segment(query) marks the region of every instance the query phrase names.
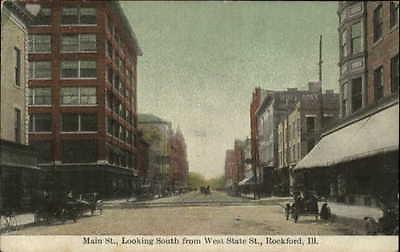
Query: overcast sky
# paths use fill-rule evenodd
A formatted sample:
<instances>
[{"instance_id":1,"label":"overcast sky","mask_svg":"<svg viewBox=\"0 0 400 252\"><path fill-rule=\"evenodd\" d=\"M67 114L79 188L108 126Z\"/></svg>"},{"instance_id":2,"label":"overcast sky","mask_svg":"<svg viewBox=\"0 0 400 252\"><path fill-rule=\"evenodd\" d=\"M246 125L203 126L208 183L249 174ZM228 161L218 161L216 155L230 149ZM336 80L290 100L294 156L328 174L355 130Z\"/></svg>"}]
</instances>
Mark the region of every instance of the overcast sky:
<instances>
[{"instance_id":1,"label":"overcast sky","mask_svg":"<svg viewBox=\"0 0 400 252\"><path fill-rule=\"evenodd\" d=\"M152 113L172 122L174 127L179 125L186 139L190 171L198 172L210 178L224 173L225 149L233 148L234 138L242 139L250 135L249 108L253 89L257 86L267 89L285 89L291 87L306 88L308 81L318 79L318 53L319 35L323 34L323 89L338 89L338 37L337 32L338 20L336 15L337 3L333 2L179 2L172 3L159 2L128 2L120 1L136 34L144 54L138 61L138 113Z\"/></svg>"}]
</instances>

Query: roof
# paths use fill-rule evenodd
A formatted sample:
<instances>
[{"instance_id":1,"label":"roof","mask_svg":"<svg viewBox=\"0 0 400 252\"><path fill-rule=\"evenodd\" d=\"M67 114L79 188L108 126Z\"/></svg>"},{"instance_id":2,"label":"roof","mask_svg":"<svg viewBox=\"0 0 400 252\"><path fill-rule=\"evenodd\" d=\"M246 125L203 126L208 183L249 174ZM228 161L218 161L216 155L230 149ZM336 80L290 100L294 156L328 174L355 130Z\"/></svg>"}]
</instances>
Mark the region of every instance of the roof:
<instances>
[{"instance_id":1,"label":"roof","mask_svg":"<svg viewBox=\"0 0 400 252\"><path fill-rule=\"evenodd\" d=\"M32 20L33 16L23 7L17 2L8 0L9 1L4 1L3 5L9 10L22 19L22 20L25 24L29 24Z\"/></svg>"},{"instance_id":2,"label":"roof","mask_svg":"<svg viewBox=\"0 0 400 252\"><path fill-rule=\"evenodd\" d=\"M119 2L120 1L116 1L112 0L114 1L109 1L110 5L111 3L112 10L118 13L122 20L121 20L124 27L124 30L128 31L128 35L134 42L134 47L136 52L138 56L142 56L143 54L143 52L139 45L136 35L132 28L132 27L123 10Z\"/></svg>"},{"instance_id":3,"label":"roof","mask_svg":"<svg viewBox=\"0 0 400 252\"><path fill-rule=\"evenodd\" d=\"M152 114L139 114L138 117L138 123L161 123L168 124L168 122Z\"/></svg>"},{"instance_id":4,"label":"roof","mask_svg":"<svg viewBox=\"0 0 400 252\"><path fill-rule=\"evenodd\" d=\"M399 141L399 106L397 102L355 122L323 136L319 143L300 161L294 169L297 170L318 167L326 167L341 163L359 159L391 151L398 151Z\"/></svg>"}]
</instances>

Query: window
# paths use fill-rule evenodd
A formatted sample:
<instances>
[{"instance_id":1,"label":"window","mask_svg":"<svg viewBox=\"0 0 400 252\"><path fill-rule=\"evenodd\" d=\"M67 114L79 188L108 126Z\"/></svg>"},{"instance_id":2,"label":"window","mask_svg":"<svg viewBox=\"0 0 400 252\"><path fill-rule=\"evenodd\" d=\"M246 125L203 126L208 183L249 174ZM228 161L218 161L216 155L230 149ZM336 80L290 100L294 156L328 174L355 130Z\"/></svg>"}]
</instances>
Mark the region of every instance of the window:
<instances>
[{"instance_id":1,"label":"window","mask_svg":"<svg viewBox=\"0 0 400 252\"><path fill-rule=\"evenodd\" d=\"M374 93L375 101L376 101L380 100L383 96L383 88L384 84L383 75L383 67L381 66L374 71Z\"/></svg>"},{"instance_id":2,"label":"window","mask_svg":"<svg viewBox=\"0 0 400 252\"><path fill-rule=\"evenodd\" d=\"M65 132L72 132L79 131L79 115L77 114L63 114L62 117L62 131Z\"/></svg>"},{"instance_id":3,"label":"window","mask_svg":"<svg viewBox=\"0 0 400 252\"><path fill-rule=\"evenodd\" d=\"M80 77L85 78L91 78L96 77L96 62L94 61L80 61Z\"/></svg>"},{"instance_id":4,"label":"window","mask_svg":"<svg viewBox=\"0 0 400 252\"><path fill-rule=\"evenodd\" d=\"M51 79L51 62L49 61L34 61L29 63L29 79Z\"/></svg>"},{"instance_id":5,"label":"window","mask_svg":"<svg viewBox=\"0 0 400 252\"><path fill-rule=\"evenodd\" d=\"M342 33L341 44L341 48L342 56L345 57L347 56L347 30L344 30Z\"/></svg>"},{"instance_id":6,"label":"window","mask_svg":"<svg viewBox=\"0 0 400 252\"><path fill-rule=\"evenodd\" d=\"M354 112L361 108L362 104L362 77L354 79L353 78L351 86L352 90L351 94L352 96L352 112Z\"/></svg>"},{"instance_id":7,"label":"window","mask_svg":"<svg viewBox=\"0 0 400 252\"><path fill-rule=\"evenodd\" d=\"M14 46L15 62L14 72L15 80L15 84L18 86L20 86L21 82L21 53L19 48L15 47Z\"/></svg>"},{"instance_id":8,"label":"window","mask_svg":"<svg viewBox=\"0 0 400 252\"><path fill-rule=\"evenodd\" d=\"M21 143L21 110L16 108L15 109L15 128L14 126L15 132L15 142L17 143Z\"/></svg>"},{"instance_id":9,"label":"window","mask_svg":"<svg viewBox=\"0 0 400 252\"><path fill-rule=\"evenodd\" d=\"M65 25L70 25L83 24L85 25L90 24L88 25L96 24L96 10L95 8L73 7L64 7L62 10L61 23Z\"/></svg>"},{"instance_id":10,"label":"window","mask_svg":"<svg viewBox=\"0 0 400 252\"><path fill-rule=\"evenodd\" d=\"M62 115L62 131L65 132L75 132L79 131L86 132L92 132L97 131L97 115L95 114L78 114L66 113Z\"/></svg>"},{"instance_id":11,"label":"window","mask_svg":"<svg viewBox=\"0 0 400 252\"><path fill-rule=\"evenodd\" d=\"M79 105L77 104L84 105L82 104L92 105L97 103L96 94L96 88L94 87L64 87L62 88L61 89L61 104L66 105Z\"/></svg>"},{"instance_id":12,"label":"window","mask_svg":"<svg viewBox=\"0 0 400 252\"><path fill-rule=\"evenodd\" d=\"M373 32L374 42L381 38L383 30L383 20L382 9L382 5L380 5L374 10L373 17Z\"/></svg>"},{"instance_id":13,"label":"window","mask_svg":"<svg viewBox=\"0 0 400 252\"><path fill-rule=\"evenodd\" d=\"M61 77L64 78L96 78L96 61L62 61L61 64Z\"/></svg>"},{"instance_id":14,"label":"window","mask_svg":"<svg viewBox=\"0 0 400 252\"><path fill-rule=\"evenodd\" d=\"M110 41L107 41L106 44L106 48L107 48L106 50L107 56L111 58L112 60L113 58L113 49L112 45Z\"/></svg>"},{"instance_id":15,"label":"window","mask_svg":"<svg viewBox=\"0 0 400 252\"><path fill-rule=\"evenodd\" d=\"M348 115L350 111L349 100L349 83L347 82L343 84L343 90L342 95L343 93L342 102L342 115L344 116Z\"/></svg>"},{"instance_id":16,"label":"window","mask_svg":"<svg viewBox=\"0 0 400 252\"><path fill-rule=\"evenodd\" d=\"M362 49L361 29L361 22L359 22L352 25L352 31L351 46L352 54L354 54L360 52Z\"/></svg>"},{"instance_id":17,"label":"window","mask_svg":"<svg viewBox=\"0 0 400 252\"><path fill-rule=\"evenodd\" d=\"M51 105L51 88L32 88L30 89L29 90L29 94L28 101L29 105Z\"/></svg>"},{"instance_id":18,"label":"window","mask_svg":"<svg viewBox=\"0 0 400 252\"><path fill-rule=\"evenodd\" d=\"M113 69L110 67L108 67L107 75L107 79L110 84L113 84L114 75L113 74Z\"/></svg>"},{"instance_id":19,"label":"window","mask_svg":"<svg viewBox=\"0 0 400 252\"><path fill-rule=\"evenodd\" d=\"M37 113L35 114L31 114L30 117L29 128L30 132L49 132L51 131L51 127L52 121L51 114L47 113Z\"/></svg>"},{"instance_id":20,"label":"window","mask_svg":"<svg viewBox=\"0 0 400 252\"><path fill-rule=\"evenodd\" d=\"M28 51L31 53L50 53L51 51L51 37L50 35L32 34L30 36L29 34L28 47Z\"/></svg>"},{"instance_id":21,"label":"window","mask_svg":"<svg viewBox=\"0 0 400 252\"><path fill-rule=\"evenodd\" d=\"M310 116L308 117L306 117L306 122L307 132L311 133L314 132L315 128L315 118Z\"/></svg>"},{"instance_id":22,"label":"window","mask_svg":"<svg viewBox=\"0 0 400 252\"><path fill-rule=\"evenodd\" d=\"M96 35L94 34L68 34L62 36L62 42L61 49L62 47L62 52L95 52L96 50Z\"/></svg>"},{"instance_id":23,"label":"window","mask_svg":"<svg viewBox=\"0 0 400 252\"><path fill-rule=\"evenodd\" d=\"M38 160L39 163L43 163L50 162L52 159L52 150L51 143L48 141L33 141L29 143L37 154Z\"/></svg>"},{"instance_id":24,"label":"window","mask_svg":"<svg viewBox=\"0 0 400 252\"><path fill-rule=\"evenodd\" d=\"M94 140L63 140L61 146L62 144L62 162L65 163L81 163L96 162L97 158L96 141Z\"/></svg>"},{"instance_id":25,"label":"window","mask_svg":"<svg viewBox=\"0 0 400 252\"><path fill-rule=\"evenodd\" d=\"M393 26L398 25L399 21L399 2L391 1L390 4L390 27L395 27Z\"/></svg>"},{"instance_id":26,"label":"window","mask_svg":"<svg viewBox=\"0 0 400 252\"><path fill-rule=\"evenodd\" d=\"M391 59L391 92L393 93L397 93L399 88L399 54L396 55L396 56Z\"/></svg>"},{"instance_id":27,"label":"window","mask_svg":"<svg viewBox=\"0 0 400 252\"><path fill-rule=\"evenodd\" d=\"M49 8L41 8L38 14L34 19L33 21L33 25L50 25L51 21L51 9Z\"/></svg>"},{"instance_id":28,"label":"window","mask_svg":"<svg viewBox=\"0 0 400 252\"><path fill-rule=\"evenodd\" d=\"M80 8L80 23L83 24L96 24L96 9L94 8Z\"/></svg>"}]
</instances>

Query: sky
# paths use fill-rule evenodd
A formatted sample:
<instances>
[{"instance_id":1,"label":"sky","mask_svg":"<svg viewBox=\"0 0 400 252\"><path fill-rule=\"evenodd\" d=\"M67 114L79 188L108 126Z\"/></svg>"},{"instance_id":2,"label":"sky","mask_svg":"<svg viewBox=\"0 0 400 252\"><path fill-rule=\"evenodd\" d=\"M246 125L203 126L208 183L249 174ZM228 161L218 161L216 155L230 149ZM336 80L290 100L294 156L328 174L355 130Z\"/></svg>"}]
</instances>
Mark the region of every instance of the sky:
<instances>
[{"instance_id":1,"label":"sky","mask_svg":"<svg viewBox=\"0 0 400 252\"><path fill-rule=\"evenodd\" d=\"M250 135L249 111L252 94L255 87L278 90L295 87L306 90L308 81L318 80L319 35L323 35L323 89L331 89L338 90L338 23L336 2L233 2L225 1L215 2L140 2L121 1L122 6L143 50L143 55L138 60L138 112L154 114L172 123L173 127L179 126L185 136L190 171L201 173L208 178L219 176L224 174L225 150L233 148L234 139L244 139Z\"/></svg>"}]
</instances>

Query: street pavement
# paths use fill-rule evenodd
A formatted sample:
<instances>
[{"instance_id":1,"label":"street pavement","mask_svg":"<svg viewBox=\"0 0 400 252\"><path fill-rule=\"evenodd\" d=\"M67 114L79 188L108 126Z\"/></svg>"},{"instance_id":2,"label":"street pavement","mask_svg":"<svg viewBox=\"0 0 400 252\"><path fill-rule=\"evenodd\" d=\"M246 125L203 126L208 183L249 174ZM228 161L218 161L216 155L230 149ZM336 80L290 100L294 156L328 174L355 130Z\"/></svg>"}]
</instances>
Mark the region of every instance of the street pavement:
<instances>
[{"instance_id":1,"label":"street pavement","mask_svg":"<svg viewBox=\"0 0 400 252\"><path fill-rule=\"evenodd\" d=\"M294 235L298 234L313 235L358 234L363 234L363 226L359 226L361 222L341 221L328 222L320 220L316 221L313 217L302 217L297 224L285 219L282 206L288 198L268 198L255 201L238 197L233 197L221 192L213 192L209 195L204 195L197 192L191 192L186 194L153 200L145 203L156 204L171 204L167 207L161 207L137 208L133 205L126 205L127 200L106 201L109 207L105 209L103 215L87 216L79 219L77 223L69 222L64 224L40 225L28 225L33 219L33 215L25 214L18 217L18 224L24 223L28 224L16 231L7 234L42 235L50 234L59 235L100 234L134 234L153 235L158 234L162 235L175 234L179 235L200 234L257 234L262 235L267 234L276 235L281 234ZM373 216L375 209L330 203L333 213L340 212L357 218L366 216ZM204 205L180 207L180 203L189 201L193 202L203 202ZM218 202L234 202L236 205L221 205L209 204ZM347 211L361 211L358 215ZM125 208L120 208L121 203Z\"/></svg>"}]
</instances>

